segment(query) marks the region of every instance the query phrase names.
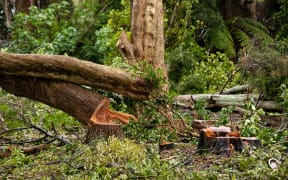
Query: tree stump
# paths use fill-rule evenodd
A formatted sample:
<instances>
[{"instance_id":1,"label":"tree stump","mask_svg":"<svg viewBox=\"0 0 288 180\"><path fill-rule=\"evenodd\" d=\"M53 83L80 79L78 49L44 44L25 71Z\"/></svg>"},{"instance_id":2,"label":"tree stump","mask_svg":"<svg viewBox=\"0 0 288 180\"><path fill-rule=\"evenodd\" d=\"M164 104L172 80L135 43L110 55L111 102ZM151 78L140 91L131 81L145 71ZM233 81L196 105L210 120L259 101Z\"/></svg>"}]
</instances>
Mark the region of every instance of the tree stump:
<instances>
[{"instance_id":1,"label":"tree stump","mask_svg":"<svg viewBox=\"0 0 288 180\"><path fill-rule=\"evenodd\" d=\"M119 138L123 138L125 137L121 127L122 127L122 124L115 124L114 125L113 120L117 120L124 124L128 124L129 123L129 119L134 119L132 120L137 121L137 118L132 115L125 113L114 111L109 109L109 106L110 102L108 99L104 99L98 106L90 118L90 121L88 125L88 129L85 141L85 143L89 143L90 142L94 139L101 138L107 138L111 136L114 136Z\"/></svg>"},{"instance_id":2,"label":"tree stump","mask_svg":"<svg viewBox=\"0 0 288 180\"><path fill-rule=\"evenodd\" d=\"M125 138L125 136L122 130L122 125L118 124L106 124L108 125L102 124L95 124L88 126L87 134L86 136L85 143L88 143L92 141L97 138L105 138L105 139L111 136L113 136L123 139L121 138Z\"/></svg>"},{"instance_id":3,"label":"tree stump","mask_svg":"<svg viewBox=\"0 0 288 180\"><path fill-rule=\"evenodd\" d=\"M253 150L262 146L260 140L255 137L240 137L240 132L236 131L231 132L230 128L225 126L220 126L222 127L211 127L203 129L200 132L200 136L198 142L198 148L199 152L205 152L209 151L213 153L221 155L230 156L234 150L241 152L246 148Z\"/></svg>"},{"instance_id":4,"label":"tree stump","mask_svg":"<svg viewBox=\"0 0 288 180\"><path fill-rule=\"evenodd\" d=\"M202 130L201 129L216 125L217 121L218 120L193 120L192 127L193 128L198 130Z\"/></svg>"},{"instance_id":5,"label":"tree stump","mask_svg":"<svg viewBox=\"0 0 288 180\"><path fill-rule=\"evenodd\" d=\"M225 137L229 132L230 134L231 130L229 127L224 127L224 126L222 127L211 127L203 129L200 132L200 134L198 142L198 149L200 152L211 151L214 147L216 144L216 139L214 138L222 136ZM222 143L225 144L225 143L226 142ZM226 148L227 150L227 147Z\"/></svg>"}]
</instances>

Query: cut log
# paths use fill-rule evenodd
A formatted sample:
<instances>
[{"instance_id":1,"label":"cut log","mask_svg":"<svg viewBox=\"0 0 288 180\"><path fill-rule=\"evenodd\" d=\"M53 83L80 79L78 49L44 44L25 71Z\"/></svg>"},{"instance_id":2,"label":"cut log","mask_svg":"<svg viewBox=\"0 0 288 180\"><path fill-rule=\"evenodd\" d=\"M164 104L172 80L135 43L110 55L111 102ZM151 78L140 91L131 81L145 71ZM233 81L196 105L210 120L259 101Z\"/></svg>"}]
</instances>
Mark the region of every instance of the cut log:
<instances>
[{"instance_id":1,"label":"cut log","mask_svg":"<svg viewBox=\"0 0 288 180\"><path fill-rule=\"evenodd\" d=\"M28 155L33 154L35 154L43 150L45 150L50 146L47 144L41 144L39 145L32 146L26 147L22 147L21 149L24 153Z\"/></svg>"},{"instance_id":2,"label":"cut log","mask_svg":"<svg viewBox=\"0 0 288 180\"><path fill-rule=\"evenodd\" d=\"M141 100L150 98L150 93L153 87L140 77L135 77L124 71L107 66L101 65L86 61L66 56L56 55L16 54L4 53L0 53L0 74L24 76L35 77L40 77L50 79L60 80L81 85L86 85L110 91L115 92L128 97Z\"/></svg>"},{"instance_id":3,"label":"cut log","mask_svg":"<svg viewBox=\"0 0 288 180\"><path fill-rule=\"evenodd\" d=\"M194 95L180 95L175 97L174 100L174 105L179 108L183 107L184 108L189 108L193 109L194 108L194 104L198 102L203 102L207 103L206 108L218 108L232 106L240 107L244 107L248 101L252 98L256 101L258 99L259 95L255 94L236 94L232 95L218 94L196 94ZM278 102L272 101L262 101L260 100L257 106L257 108L261 108L265 110L274 111L282 111L282 107Z\"/></svg>"},{"instance_id":4,"label":"cut log","mask_svg":"<svg viewBox=\"0 0 288 180\"><path fill-rule=\"evenodd\" d=\"M173 142L161 141L163 142L159 143L159 150L162 151L166 150L170 150L174 148L174 143Z\"/></svg>"},{"instance_id":5,"label":"cut log","mask_svg":"<svg viewBox=\"0 0 288 180\"><path fill-rule=\"evenodd\" d=\"M74 117L83 124L88 125L91 116L95 110L104 98L104 97L80 86L73 84L55 80L51 80L42 78L24 77L15 76L7 75L0 75L0 86L8 92L18 96L26 97L35 100L39 101L63 111Z\"/></svg>"}]
</instances>

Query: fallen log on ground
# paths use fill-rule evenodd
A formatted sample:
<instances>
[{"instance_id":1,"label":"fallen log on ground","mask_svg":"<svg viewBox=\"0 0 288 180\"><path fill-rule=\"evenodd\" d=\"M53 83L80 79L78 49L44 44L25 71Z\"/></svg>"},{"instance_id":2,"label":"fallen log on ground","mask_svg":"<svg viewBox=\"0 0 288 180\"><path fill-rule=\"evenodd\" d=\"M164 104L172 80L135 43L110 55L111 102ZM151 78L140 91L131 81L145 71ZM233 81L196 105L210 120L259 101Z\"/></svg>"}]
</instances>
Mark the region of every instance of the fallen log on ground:
<instances>
[{"instance_id":1,"label":"fallen log on ground","mask_svg":"<svg viewBox=\"0 0 288 180\"><path fill-rule=\"evenodd\" d=\"M206 104L206 108L218 108L230 106L237 107L244 107L248 101L252 99L256 102L259 96L260 95L254 94L235 94L231 95L221 94L196 94L194 95L180 95L175 97L174 100L174 105L185 108L189 108L193 109L194 105L198 102L202 102ZM265 110L274 111L282 111L283 107L277 102L273 101L264 101L260 100L257 105L257 108L261 108Z\"/></svg>"}]
</instances>

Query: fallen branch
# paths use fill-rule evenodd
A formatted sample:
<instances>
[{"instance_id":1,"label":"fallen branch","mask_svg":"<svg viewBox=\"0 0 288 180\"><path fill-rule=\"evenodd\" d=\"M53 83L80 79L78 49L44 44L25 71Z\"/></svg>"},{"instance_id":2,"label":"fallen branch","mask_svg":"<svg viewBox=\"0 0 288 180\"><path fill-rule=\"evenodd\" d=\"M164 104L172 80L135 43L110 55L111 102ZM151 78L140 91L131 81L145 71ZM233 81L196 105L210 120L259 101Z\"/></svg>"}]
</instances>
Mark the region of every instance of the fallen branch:
<instances>
[{"instance_id":1,"label":"fallen branch","mask_svg":"<svg viewBox=\"0 0 288 180\"><path fill-rule=\"evenodd\" d=\"M18 131L30 129L32 128L38 131L43 134L44 134L44 136L36 139L32 139L24 141L13 141L9 139L5 139L7 140L2 143L7 144L21 144L34 143L39 142L49 137L57 140L61 142L61 143L68 144L72 144L69 140L59 135L54 135L51 133L41 128L34 125L29 126L31 127L26 127L10 129L0 132L0 136L1 135L13 132L14 131Z\"/></svg>"},{"instance_id":2,"label":"fallen branch","mask_svg":"<svg viewBox=\"0 0 288 180\"><path fill-rule=\"evenodd\" d=\"M30 126L35 129L44 134L45 134L46 137L50 137L55 139L61 142L62 143L67 144L71 144L69 145L73 144L67 139L62 136L55 134L57 135L54 135L47 131L37 126L33 125Z\"/></svg>"},{"instance_id":3,"label":"fallen branch","mask_svg":"<svg viewBox=\"0 0 288 180\"><path fill-rule=\"evenodd\" d=\"M246 85L242 85L236 86L222 91L224 92L220 93L221 94L233 94L247 91L249 87L250 88L251 88L249 84L244 84Z\"/></svg>"}]
</instances>

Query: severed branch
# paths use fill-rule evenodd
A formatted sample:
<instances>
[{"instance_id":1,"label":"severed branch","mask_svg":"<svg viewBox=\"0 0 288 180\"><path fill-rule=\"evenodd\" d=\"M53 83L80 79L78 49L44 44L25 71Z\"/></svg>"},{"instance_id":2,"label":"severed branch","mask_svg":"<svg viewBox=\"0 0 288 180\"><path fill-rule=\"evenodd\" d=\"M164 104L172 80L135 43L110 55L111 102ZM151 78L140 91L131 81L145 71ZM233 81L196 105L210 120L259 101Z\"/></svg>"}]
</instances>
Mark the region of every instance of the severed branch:
<instances>
[{"instance_id":1,"label":"severed branch","mask_svg":"<svg viewBox=\"0 0 288 180\"><path fill-rule=\"evenodd\" d=\"M44 136L37 139L35 139L24 141L14 141L7 139L6 142L3 143L8 144L22 144L33 143L41 141L49 137L60 141L61 143L68 144L72 144L69 140L63 137L58 135L54 135L51 133L37 126L33 125L29 126L31 127L26 127L10 129L5 131L0 132L0 135L6 134L14 131L18 131L30 129L32 128L38 131L43 134L44 134Z\"/></svg>"},{"instance_id":2,"label":"severed branch","mask_svg":"<svg viewBox=\"0 0 288 180\"><path fill-rule=\"evenodd\" d=\"M55 139L61 142L62 143L67 144L71 144L69 145L73 144L67 139L62 136L55 134L57 135L54 135L47 131L37 126L33 125L31 125L31 128L33 128L44 134L45 134L46 137L50 137Z\"/></svg>"}]
</instances>

